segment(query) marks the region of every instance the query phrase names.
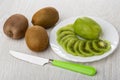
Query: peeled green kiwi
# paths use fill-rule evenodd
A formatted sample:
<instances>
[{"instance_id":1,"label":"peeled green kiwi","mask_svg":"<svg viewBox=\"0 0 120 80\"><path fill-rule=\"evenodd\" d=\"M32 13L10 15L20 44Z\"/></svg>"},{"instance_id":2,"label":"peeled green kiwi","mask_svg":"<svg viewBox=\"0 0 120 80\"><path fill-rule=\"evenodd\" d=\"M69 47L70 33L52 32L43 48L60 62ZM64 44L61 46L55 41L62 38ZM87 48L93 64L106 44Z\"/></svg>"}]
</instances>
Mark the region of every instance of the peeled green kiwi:
<instances>
[{"instance_id":1,"label":"peeled green kiwi","mask_svg":"<svg viewBox=\"0 0 120 80\"><path fill-rule=\"evenodd\" d=\"M91 40L95 39L99 39L99 37L102 31L101 32L101 28L99 24L92 19L87 17L83 17L81 18L77 18L73 25L74 29L74 32L83 38L89 40L87 39Z\"/></svg>"},{"instance_id":2,"label":"peeled green kiwi","mask_svg":"<svg viewBox=\"0 0 120 80\"><path fill-rule=\"evenodd\" d=\"M49 45L49 41L47 32L46 31L43 27L39 26L33 26L31 27L26 31L25 38L26 43L30 50L31 49L33 51L39 52L40 51L45 51L43 50L47 49L48 45Z\"/></svg>"},{"instance_id":3,"label":"peeled green kiwi","mask_svg":"<svg viewBox=\"0 0 120 80\"><path fill-rule=\"evenodd\" d=\"M51 7L46 7L44 8L43 8L38 11L33 15L32 20L32 24L34 25L38 25L44 27L46 29L52 27L56 24L59 19L59 14L57 10L55 8Z\"/></svg>"}]
</instances>

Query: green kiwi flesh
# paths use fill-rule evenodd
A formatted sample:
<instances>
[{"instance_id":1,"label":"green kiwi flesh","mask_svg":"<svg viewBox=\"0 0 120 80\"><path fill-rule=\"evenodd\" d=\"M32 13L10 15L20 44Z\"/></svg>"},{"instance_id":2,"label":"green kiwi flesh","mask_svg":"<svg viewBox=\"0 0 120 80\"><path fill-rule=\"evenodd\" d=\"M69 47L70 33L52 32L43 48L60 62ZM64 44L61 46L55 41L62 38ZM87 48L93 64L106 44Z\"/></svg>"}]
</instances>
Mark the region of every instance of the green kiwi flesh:
<instances>
[{"instance_id":1,"label":"green kiwi flesh","mask_svg":"<svg viewBox=\"0 0 120 80\"><path fill-rule=\"evenodd\" d=\"M111 48L110 42L109 42L106 40L97 39L89 40L79 38L74 31L73 26L72 24L69 24L61 28L57 31L57 41L59 45L61 45L62 48L68 53L74 56L88 57L101 55L110 50Z\"/></svg>"}]
</instances>

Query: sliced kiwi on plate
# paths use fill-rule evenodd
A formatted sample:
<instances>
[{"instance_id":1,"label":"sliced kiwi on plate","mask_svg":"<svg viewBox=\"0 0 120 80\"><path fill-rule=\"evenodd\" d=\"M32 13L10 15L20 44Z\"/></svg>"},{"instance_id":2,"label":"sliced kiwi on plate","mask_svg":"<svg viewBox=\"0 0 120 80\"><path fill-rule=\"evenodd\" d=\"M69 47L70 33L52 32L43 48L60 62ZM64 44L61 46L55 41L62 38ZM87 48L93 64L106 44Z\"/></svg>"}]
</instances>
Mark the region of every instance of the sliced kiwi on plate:
<instances>
[{"instance_id":1,"label":"sliced kiwi on plate","mask_svg":"<svg viewBox=\"0 0 120 80\"><path fill-rule=\"evenodd\" d=\"M85 48L86 46L86 41L81 41L79 44L79 50L81 53L82 54L86 57L93 56L94 54L90 52L90 51Z\"/></svg>"},{"instance_id":2,"label":"sliced kiwi on plate","mask_svg":"<svg viewBox=\"0 0 120 80\"><path fill-rule=\"evenodd\" d=\"M67 35L75 35L75 33L71 31L62 31L64 32L60 32L62 33L57 36L60 38L60 39L66 36Z\"/></svg>"},{"instance_id":3,"label":"sliced kiwi on plate","mask_svg":"<svg viewBox=\"0 0 120 80\"><path fill-rule=\"evenodd\" d=\"M102 51L103 53L109 50L110 50L111 47L109 42L105 40L93 40L92 42L93 48L99 51Z\"/></svg>"},{"instance_id":4,"label":"sliced kiwi on plate","mask_svg":"<svg viewBox=\"0 0 120 80\"><path fill-rule=\"evenodd\" d=\"M67 45L69 42L73 37L69 37L65 40L63 40L65 41L61 43L61 46L64 47L62 48L66 50L67 46Z\"/></svg>"},{"instance_id":5,"label":"sliced kiwi on plate","mask_svg":"<svg viewBox=\"0 0 120 80\"><path fill-rule=\"evenodd\" d=\"M64 42L67 38L74 37L76 36L74 35L67 35L61 38L59 38L57 39L59 44L61 45L63 41Z\"/></svg>"},{"instance_id":6,"label":"sliced kiwi on plate","mask_svg":"<svg viewBox=\"0 0 120 80\"><path fill-rule=\"evenodd\" d=\"M72 24L69 24L61 28L57 31L57 35L60 36L58 35L62 33L60 32L69 31L74 31L73 27L72 29Z\"/></svg>"},{"instance_id":7,"label":"sliced kiwi on plate","mask_svg":"<svg viewBox=\"0 0 120 80\"><path fill-rule=\"evenodd\" d=\"M77 40L75 43L73 48L75 52L78 56L82 56L85 57L79 50L79 45L80 41L83 41L81 40Z\"/></svg>"},{"instance_id":8,"label":"sliced kiwi on plate","mask_svg":"<svg viewBox=\"0 0 120 80\"><path fill-rule=\"evenodd\" d=\"M75 56L77 56L77 55L74 50L73 46L78 39L76 38L70 38L72 39L68 42L66 50L67 52Z\"/></svg>"},{"instance_id":9,"label":"sliced kiwi on plate","mask_svg":"<svg viewBox=\"0 0 120 80\"><path fill-rule=\"evenodd\" d=\"M99 55L103 54L103 52L99 50L95 49L94 48L92 44L92 42L95 40L90 41L89 39L86 43L86 49L88 50L95 55Z\"/></svg>"}]
</instances>

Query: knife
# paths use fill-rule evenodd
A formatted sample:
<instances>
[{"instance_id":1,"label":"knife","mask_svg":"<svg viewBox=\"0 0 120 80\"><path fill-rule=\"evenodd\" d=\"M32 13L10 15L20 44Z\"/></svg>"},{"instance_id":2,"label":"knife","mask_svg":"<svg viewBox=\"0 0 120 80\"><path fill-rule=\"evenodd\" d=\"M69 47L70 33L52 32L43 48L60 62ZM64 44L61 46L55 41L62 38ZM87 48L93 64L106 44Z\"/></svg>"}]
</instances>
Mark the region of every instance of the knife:
<instances>
[{"instance_id":1,"label":"knife","mask_svg":"<svg viewBox=\"0 0 120 80\"><path fill-rule=\"evenodd\" d=\"M95 75L96 73L96 69L90 66L85 65L76 63L61 61L59 60L47 59L39 57L26 54L19 52L15 52L17 51L10 50L9 53L16 58L26 61L32 63L39 65L44 65L48 63L51 63L52 65L60 67L66 69L80 73L85 74L91 76Z\"/></svg>"}]
</instances>

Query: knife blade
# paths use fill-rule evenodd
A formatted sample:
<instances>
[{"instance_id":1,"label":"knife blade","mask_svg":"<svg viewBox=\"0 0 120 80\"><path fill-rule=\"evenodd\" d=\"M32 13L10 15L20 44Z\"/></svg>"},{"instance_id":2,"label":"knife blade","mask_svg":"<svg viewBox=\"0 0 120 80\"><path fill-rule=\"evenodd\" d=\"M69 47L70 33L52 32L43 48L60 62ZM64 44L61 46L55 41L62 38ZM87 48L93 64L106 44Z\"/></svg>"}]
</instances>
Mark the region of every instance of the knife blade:
<instances>
[{"instance_id":1,"label":"knife blade","mask_svg":"<svg viewBox=\"0 0 120 80\"><path fill-rule=\"evenodd\" d=\"M48 63L50 63L55 66L59 67L73 71L84 74L91 76L95 75L96 73L96 69L94 67L86 65L75 63L63 61L50 59L41 58L41 57L34 56L19 52L11 50L10 49L9 53L16 58L29 62L35 64L40 65L44 65Z\"/></svg>"}]
</instances>

